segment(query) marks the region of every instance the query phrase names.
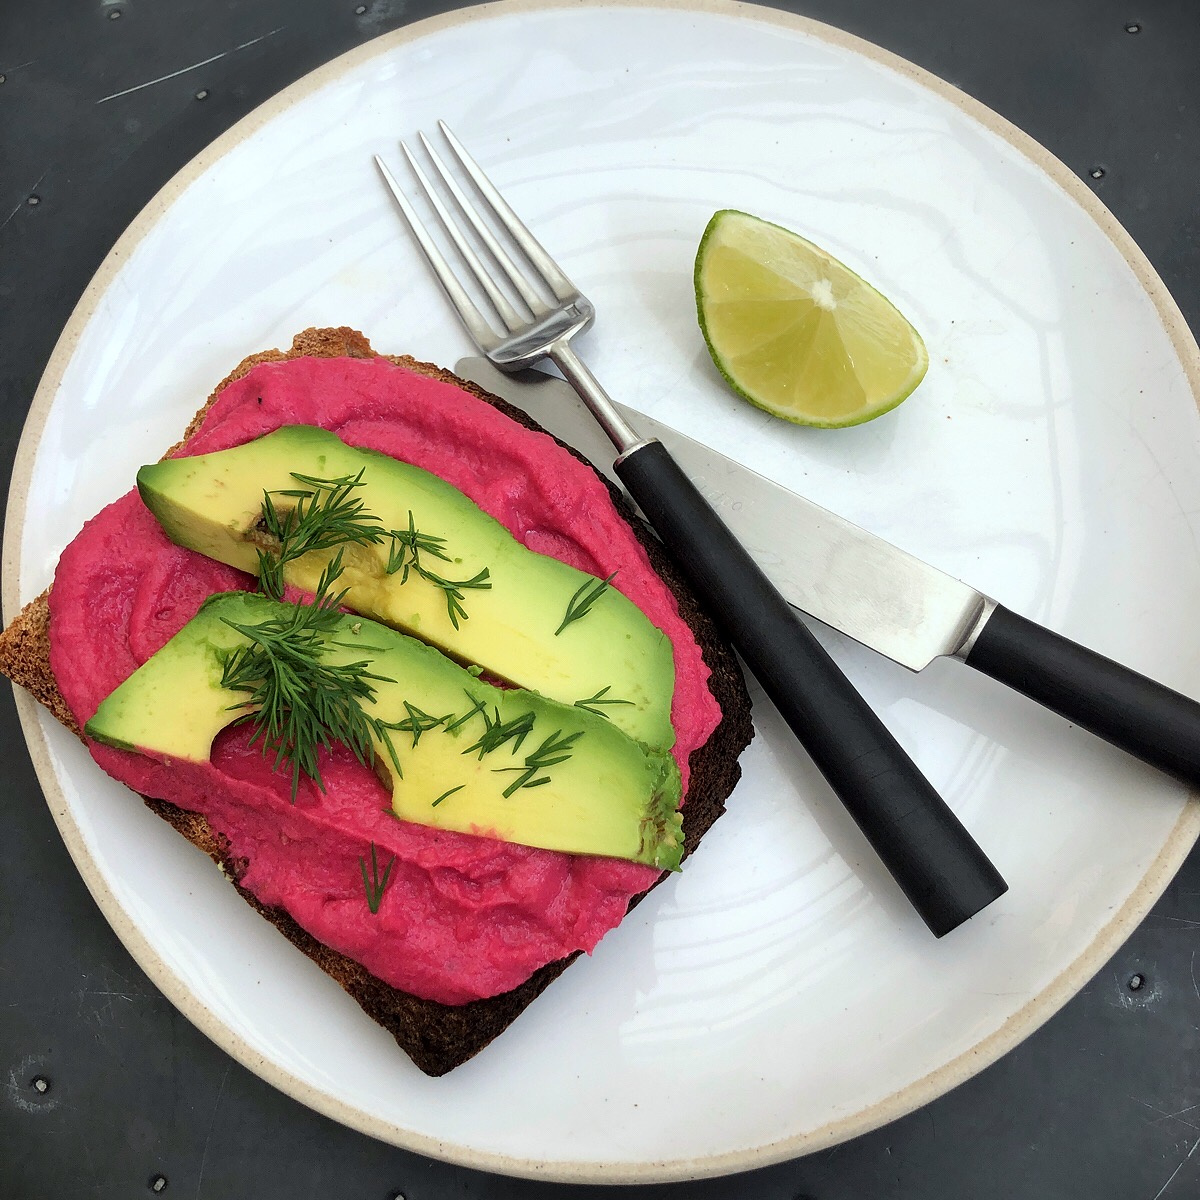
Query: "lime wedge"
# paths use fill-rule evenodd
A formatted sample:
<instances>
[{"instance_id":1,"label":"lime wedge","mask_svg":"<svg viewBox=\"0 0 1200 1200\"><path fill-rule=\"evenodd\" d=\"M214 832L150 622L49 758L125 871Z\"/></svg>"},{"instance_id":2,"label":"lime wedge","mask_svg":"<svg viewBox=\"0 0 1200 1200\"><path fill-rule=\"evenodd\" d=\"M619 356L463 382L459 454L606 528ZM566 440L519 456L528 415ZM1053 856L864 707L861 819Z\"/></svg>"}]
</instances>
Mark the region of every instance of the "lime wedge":
<instances>
[{"instance_id":1,"label":"lime wedge","mask_svg":"<svg viewBox=\"0 0 1200 1200\"><path fill-rule=\"evenodd\" d=\"M922 338L890 301L830 254L791 231L736 210L720 210L710 220L698 247L694 274L699 323L716 366L736 392L760 408L795 423L823 427L843 427L863 423L899 405L921 382L929 360Z\"/></svg>"}]
</instances>

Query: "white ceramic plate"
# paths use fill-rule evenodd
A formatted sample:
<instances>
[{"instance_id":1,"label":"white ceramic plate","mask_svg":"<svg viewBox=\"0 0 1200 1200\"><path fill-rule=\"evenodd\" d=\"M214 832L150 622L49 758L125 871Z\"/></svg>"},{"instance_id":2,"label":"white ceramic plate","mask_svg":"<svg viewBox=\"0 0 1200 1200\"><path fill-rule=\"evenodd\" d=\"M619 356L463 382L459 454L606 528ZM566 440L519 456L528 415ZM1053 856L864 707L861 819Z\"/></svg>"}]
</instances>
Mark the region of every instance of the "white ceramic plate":
<instances>
[{"instance_id":1,"label":"white ceramic plate","mask_svg":"<svg viewBox=\"0 0 1200 1200\"><path fill-rule=\"evenodd\" d=\"M250 116L171 182L120 241L72 317L32 408L10 502L4 582L7 613L46 587L62 544L171 442L214 383L249 350L284 344L305 325L346 323L367 331L379 348L450 363L469 349L380 190L369 157L445 116L597 305L601 319L582 349L614 393L971 581L1015 608L1193 695L1200 694L1197 350L1172 302L1132 242L1066 168L992 113L903 62L825 27L765 10L717 3L687 7L494 5L419 24L336 61ZM1152 903L1197 835L1196 811L1182 788L983 678L945 661L916 677L831 635L832 650L1007 875L1010 894L940 943L927 935L768 705L756 703L758 734L730 808L692 863L565 976L486 1052L442 1081L423 1078L356 1006L247 907L192 848L97 770L79 745L23 697L21 714L45 792L73 855L109 920L163 991L220 1045L281 1088L341 1121L420 1152L511 1173L594 1180L672 1179L751 1167L827 1145L894 1117L946 1090L1017 1042L1081 986ZM928 379L899 411L862 428L830 434L785 426L739 403L719 385L694 325L691 258L707 217L732 205L803 231L878 285L922 330L932 357Z\"/></svg>"}]
</instances>

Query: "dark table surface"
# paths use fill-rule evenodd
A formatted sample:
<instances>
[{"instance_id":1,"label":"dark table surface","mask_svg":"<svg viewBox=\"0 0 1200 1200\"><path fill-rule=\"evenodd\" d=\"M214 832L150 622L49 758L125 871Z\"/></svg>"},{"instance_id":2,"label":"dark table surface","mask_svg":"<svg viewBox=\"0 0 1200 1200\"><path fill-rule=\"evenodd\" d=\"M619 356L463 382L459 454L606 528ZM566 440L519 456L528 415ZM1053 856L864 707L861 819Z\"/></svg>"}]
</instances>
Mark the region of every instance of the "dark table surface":
<instances>
[{"instance_id":1,"label":"dark table surface","mask_svg":"<svg viewBox=\"0 0 1200 1200\"><path fill-rule=\"evenodd\" d=\"M399 1151L341 1127L282 1096L214 1047L161 997L122 948L87 893L56 832L27 756L8 690L0 701L5 773L0 823L0 1198L125 1196L394 1198L614 1195L624 1189L569 1187L489 1176ZM30 400L56 339L102 256L153 193L212 139L283 86L362 41L451 6L417 0L83 0L17 4L0 4L0 459L7 477ZM830 1150L729 1180L650 1186L643 1195L698 1200L732 1195L757 1200L1068 1198L1178 1198L1200 1196L1200 994L1193 963L1200 944L1200 854L1197 850L1131 939L1072 1002L1023 1044L959 1089L892 1125ZM1196 208L1200 133L1200 4L1184 0L794 0L783 6L859 34L942 76L1018 124L1088 181L1146 252L1195 330L1200 330L1200 217ZM96 99L153 79L114 105Z\"/></svg>"}]
</instances>

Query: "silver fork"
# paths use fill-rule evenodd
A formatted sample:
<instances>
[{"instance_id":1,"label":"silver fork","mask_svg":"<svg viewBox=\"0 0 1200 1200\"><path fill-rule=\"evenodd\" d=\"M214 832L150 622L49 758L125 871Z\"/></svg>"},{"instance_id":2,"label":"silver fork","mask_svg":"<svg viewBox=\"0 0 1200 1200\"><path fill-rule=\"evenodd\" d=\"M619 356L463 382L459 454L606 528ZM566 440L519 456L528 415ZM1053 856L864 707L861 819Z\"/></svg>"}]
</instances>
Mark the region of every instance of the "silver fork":
<instances>
[{"instance_id":1,"label":"silver fork","mask_svg":"<svg viewBox=\"0 0 1200 1200\"><path fill-rule=\"evenodd\" d=\"M379 156L374 159L402 214L468 332L494 365L510 373L545 359L554 362L605 431L616 451L614 469L691 585L717 617L744 660L932 931L941 937L1004 892L1007 885L959 821L657 439L642 438L619 413L595 377L570 347L571 339L592 325L594 308L535 239L444 122L438 122L450 152L495 224L487 222L427 137L419 135L426 156L462 219L456 218L407 144L400 147L446 234L489 303L494 319L485 316L452 270L396 179ZM472 246L463 228L471 229L499 271L499 279ZM533 273L518 264L510 248L526 261Z\"/></svg>"}]
</instances>

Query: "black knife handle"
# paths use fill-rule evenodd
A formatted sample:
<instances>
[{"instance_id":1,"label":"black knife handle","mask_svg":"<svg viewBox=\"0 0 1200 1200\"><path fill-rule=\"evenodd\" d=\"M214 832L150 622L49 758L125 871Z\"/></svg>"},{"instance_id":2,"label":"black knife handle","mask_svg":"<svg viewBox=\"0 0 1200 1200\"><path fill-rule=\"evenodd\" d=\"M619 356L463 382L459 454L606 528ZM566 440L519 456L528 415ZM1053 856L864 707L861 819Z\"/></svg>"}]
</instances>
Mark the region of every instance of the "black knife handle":
<instances>
[{"instance_id":1,"label":"black knife handle","mask_svg":"<svg viewBox=\"0 0 1200 1200\"><path fill-rule=\"evenodd\" d=\"M654 440L635 448L617 461L616 472L660 536L679 568L715 615L761 685L933 933L941 937L1005 892L1008 886L967 831L660 443Z\"/></svg>"},{"instance_id":2,"label":"black knife handle","mask_svg":"<svg viewBox=\"0 0 1200 1200\"><path fill-rule=\"evenodd\" d=\"M1186 697L997 604L966 657L967 664L995 678L1127 752L1193 786L1200 786L1200 704Z\"/></svg>"}]
</instances>

